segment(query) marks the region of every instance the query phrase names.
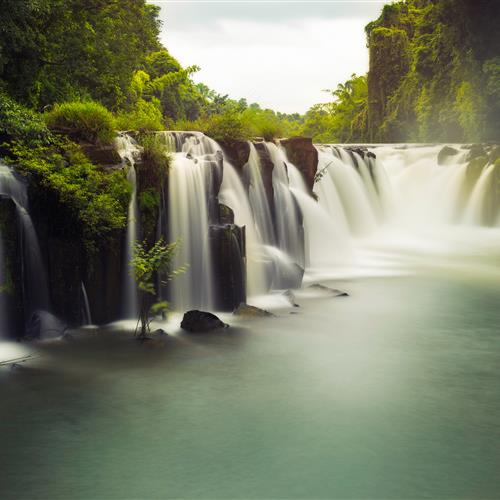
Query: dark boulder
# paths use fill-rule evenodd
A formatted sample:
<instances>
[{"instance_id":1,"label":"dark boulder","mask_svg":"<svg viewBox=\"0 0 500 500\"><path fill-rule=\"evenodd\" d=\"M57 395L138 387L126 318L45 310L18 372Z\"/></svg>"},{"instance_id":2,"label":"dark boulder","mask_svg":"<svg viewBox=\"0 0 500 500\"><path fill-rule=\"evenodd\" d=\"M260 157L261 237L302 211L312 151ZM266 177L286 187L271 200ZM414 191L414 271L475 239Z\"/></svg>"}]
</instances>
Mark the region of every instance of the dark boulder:
<instances>
[{"instance_id":1,"label":"dark boulder","mask_svg":"<svg viewBox=\"0 0 500 500\"><path fill-rule=\"evenodd\" d=\"M184 330L195 333L203 332L230 327L223 322L215 315L211 313L197 310L192 310L185 313L180 326Z\"/></svg>"},{"instance_id":2,"label":"dark boulder","mask_svg":"<svg viewBox=\"0 0 500 500\"><path fill-rule=\"evenodd\" d=\"M444 146L439 152L437 158L438 165L444 165L449 157L457 155L459 152L458 150L452 147L448 146Z\"/></svg>"}]
</instances>

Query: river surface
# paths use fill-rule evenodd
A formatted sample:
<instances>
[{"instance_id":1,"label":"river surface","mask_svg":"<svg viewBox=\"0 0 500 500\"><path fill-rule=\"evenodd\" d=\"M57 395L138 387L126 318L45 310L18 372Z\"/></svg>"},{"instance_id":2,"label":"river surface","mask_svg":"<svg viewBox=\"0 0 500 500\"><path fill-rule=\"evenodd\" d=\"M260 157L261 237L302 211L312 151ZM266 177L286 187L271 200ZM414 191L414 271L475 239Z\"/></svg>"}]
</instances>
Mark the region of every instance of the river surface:
<instances>
[{"instance_id":1,"label":"river surface","mask_svg":"<svg viewBox=\"0 0 500 500\"><path fill-rule=\"evenodd\" d=\"M173 330L167 340L141 344L116 331L87 333L71 342L54 341L41 347L41 357L19 369L0 372L0 495L1 499L253 498L498 498L500 494L500 290L498 279L432 271L405 276L364 278L333 284L351 293L349 297L332 298L316 290L296 296L301 308L280 308L275 318L241 319L226 317L233 327L217 334L192 336Z\"/></svg>"}]
</instances>

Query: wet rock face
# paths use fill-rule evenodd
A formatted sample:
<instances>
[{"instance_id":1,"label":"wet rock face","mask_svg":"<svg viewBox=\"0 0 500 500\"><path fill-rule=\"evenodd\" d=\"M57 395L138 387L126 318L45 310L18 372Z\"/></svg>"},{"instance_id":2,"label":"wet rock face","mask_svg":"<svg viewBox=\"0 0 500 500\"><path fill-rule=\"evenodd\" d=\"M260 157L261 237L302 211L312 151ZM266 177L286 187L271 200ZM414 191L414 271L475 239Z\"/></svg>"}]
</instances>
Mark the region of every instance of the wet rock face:
<instances>
[{"instance_id":1,"label":"wet rock face","mask_svg":"<svg viewBox=\"0 0 500 500\"><path fill-rule=\"evenodd\" d=\"M274 164L270 156L269 151L266 146L264 142L254 142L254 145L259 157L260 162L261 172L263 182L270 208L273 215L275 210L274 205L273 171L274 167Z\"/></svg>"},{"instance_id":2,"label":"wet rock face","mask_svg":"<svg viewBox=\"0 0 500 500\"><path fill-rule=\"evenodd\" d=\"M17 224L16 207L14 201L8 196L0 195L0 237L2 237L3 257L0 263L0 297L6 308L9 313L7 318L3 318L3 323L6 328L8 334L13 338L23 336L25 327L24 322L23 287L23 268L21 246ZM5 311L0 311L1 315Z\"/></svg>"},{"instance_id":3,"label":"wet rock face","mask_svg":"<svg viewBox=\"0 0 500 500\"><path fill-rule=\"evenodd\" d=\"M113 167L121 165L122 160L119 154L116 149L113 145L101 146L88 143L80 143L83 151L93 164L98 165L109 167Z\"/></svg>"},{"instance_id":4,"label":"wet rock face","mask_svg":"<svg viewBox=\"0 0 500 500\"><path fill-rule=\"evenodd\" d=\"M307 186L312 193L318 162L318 153L312 142L312 138L300 137L293 137L295 138L284 139L280 141L282 146L285 148L288 158L299 170L303 176Z\"/></svg>"},{"instance_id":5,"label":"wet rock face","mask_svg":"<svg viewBox=\"0 0 500 500\"><path fill-rule=\"evenodd\" d=\"M223 149L228 161L230 162L237 171L241 173L243 167L248 161L250 154L250 144L246 141L234 141L229 140L225 141L220 141L219 143Z\"/></svg>"},{"instance_id":6,"label":"wet rock face","mask_svg":"<svg viewBox=\"0 0 500 500\"><path fill-rule=\"evenodd\" d=\"M214 290L216 301L216 309L224 311L233 311L237 305L246 300L246 265L245 242L245 229L233 224L210 226L210 242L213 266Z\"/></svg>"},{"instance_id":7,"label":"wet rock face","mask_svg":"<svg viewBox=\"0 0 500 500\"><path fill-rule=\"evenodd\" d=\"M230 326L223 322L215 315L211 313L197 310L192 310L185 313L181 324L181 328L189 332L196 333L206 332L229 327Z\"/></svg>"}]
</instances>

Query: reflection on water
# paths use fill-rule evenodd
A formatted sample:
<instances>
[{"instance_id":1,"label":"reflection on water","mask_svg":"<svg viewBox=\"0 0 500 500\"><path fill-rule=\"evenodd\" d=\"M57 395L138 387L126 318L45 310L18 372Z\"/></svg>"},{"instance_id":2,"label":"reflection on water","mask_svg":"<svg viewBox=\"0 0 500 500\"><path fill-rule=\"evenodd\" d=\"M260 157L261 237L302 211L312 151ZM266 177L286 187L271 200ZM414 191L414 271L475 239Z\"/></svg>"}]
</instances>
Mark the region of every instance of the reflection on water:
<instances>
[{"instance_id":1,"label":"reflection on water","mask_svg":"<svg viewBox=\"0 0 500 500\"><path fill-rule=\"evenodd\" d=\"M0 489L4 498L393 498L494 498L500 490L499 416L500 412L500 334L498 330L500 293L497 282L422 275L335 283L350 292L350 298L334 299L312 293L296 295L301 308L278 309L276 319L229 320L235 327L216 335L191 336L176 332L166 339L140 345L119 332L90 332L73 342L48 344L41 359L22 369L0 373L1 422Z\"/></svg>"}]
</instances>

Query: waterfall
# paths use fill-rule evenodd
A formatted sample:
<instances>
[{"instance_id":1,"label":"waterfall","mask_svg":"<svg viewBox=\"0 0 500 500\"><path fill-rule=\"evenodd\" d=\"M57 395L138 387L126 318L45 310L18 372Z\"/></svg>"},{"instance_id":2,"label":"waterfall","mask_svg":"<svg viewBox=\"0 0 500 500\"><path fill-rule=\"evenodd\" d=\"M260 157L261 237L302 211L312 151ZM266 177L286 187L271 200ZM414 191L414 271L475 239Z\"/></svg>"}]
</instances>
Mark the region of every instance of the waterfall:
<instances>
[{"instance_id":1,"label":"waterfall","mask_svg":"<svg viewBox=\"0 0 500 500\"><path fill-rule=\"evenodd\" d=\"M242 182L234 167L229 162L225 161L224 168L223 179L219 196L219 200L233 210L235 217L235 223L239 226L246 228L247 278L247 292L249 296L263 294L267 291L266 270L266 265L262 241L254 223L254 219L248 198Z\"/></svg>"},{"instance_id":2,"label":"waterfall","mask_svg":"<svg viewBox=\"0 0 500 500\"><path fill-rule=\"evenodd\" d=\"M187 157L185 153L174 153L173 160L169 175L169 232L171 241L179 241L180 245L176 255L174 264L178 267L188 265L186 272L176 277L172 284L172 302L176 308L185 310L191 308L210 308L214 302L213 292L212 267L210 254L209 235L208 200L207 199L205 171L197 160Z\"/></svg>"},{"instance_id":3,"label":"waterfall","mask_svg":"<svg viewBox=\"0 0 500 500\"><path fill-rule=\"evenodd\" d=\"M33 314L40 311L48 311L50 307L49 289L46 272L42 257L38 239L29 211L28 200L26 185L15 174L12 169L0 163L0 194L10 197L15 204L20 238L22 261L22 277L24 306L27 326L31 319ZM5 270L4 260L5 256L3 255L0 267ZM5 308L5 299L1 299L3 303ZM6 250L2 248L2 253Z\"/></svg>"},{"instance_id":4,"label":"waterfall","mask_svg":"<svg viewBox=\"0 0 500 500\"><path fill-rule=\"evenodd\" d=\"M175 279L171 285L171 299L175 308L183 310L195 308L210 309L215 302L213 286L213 269L209 237L209 224L219 206L215 206L217 198L216 188L217 180L222 174L220 171L222 159L218 145L211 139L198 132L168 132L162 134L167 144L175 151L172 155L172 163L169 174L168 217L168 227L164 229L167 241L179 241L179 246L174 262L177 267L186 266L186 271Z\"/></svg>"},{"instance_id":5,"label":"waterfall","mask_svg":"<svg viewBox=\"0 0 500 500\"><path fill-rule=\"evenodd\" d=\"M476 225L480 225L485 224L487 219L486 204L489 190L492 189L495 176L495 164L491 164L484 168L475 186L466 209L464 216L464 220L467 224Z\"/></svg>"},{"instance_id":6,"label":"waterfall","mask_svg":"<svg viewBox=\"0 0 500 500\"><path fill-rule=\"evenodd\" d=\"M301 213L296 200L290 188L289 172L291 168L295 168L288 160L284 151L272 143L266 143L267 150L274 165L272 181L274 194L275 215L278 245L281 250L291 257L294 262L302 267L306 266L305 265L303 231L301 219Z\"/></svg>"},{"instance_id":7,"label":"waterfall","mask_svg":"<svg viewBox=\"0 0 500 500\"><path fill-rule=\"evenodd\" d=\"M353 157L342 148L338 148L340 158L333 152L331 147L318 147L319 161L318 170L321 174L321 179L317 182L317 186L323 183L334 185L342 206L344 215L351 232L356 236L365 236L373 232L377 225L373 202L370 197L371 180L365 184L362 174L358 172L358 167ZM322 187L318 190L315 186L315 191L318 195L319 203L327 209L332 202L328 200L328 193L333 193L333 189L329 187ZM326 191L321 197L320 190ZM358 155L359 161L363 162Z\"/></svg>"},{"instance_id":8,"label":"waterfall","mask_svg":"<svg viewBox=\"0 0 500 500\"><path fill-rule=\"evenodd\" d=\"M265 190L262 175L262 167L259 155L253 143L249 142L250 153L248 161L242 169L249 185L249 199L254 217L257 230L262 241L269 245L273 245L275 241L274 229L268 197Z\"/></svg>"},{"instance_id":9,"label":"waterfall","mask_svg":"<svg viewBox=\"0 0 500 500\"><path fill-rule=\"evenodd\" d=\"M81 282L82 309L82 314L83 324L86 325L92 325L92 319L89 301L87 293L85 286L83 282Z\"/></svg>"},{"instance_id":10,"label":"waterfall","mask_svg":"<svg viewBox=\"0 0 500 500\"><path fill-rule=\"evenodd\" d=\"M126 134L120 134L116 140L116 146L122 160L128 164L127 178L132 187L132 191L128 209L124 266L123 277L122 308L122 317L130 319L138 317L138 293L135 281L131 271L131 263L133 256L135 242L139 240L139 210L137 196L136 170L135 169L136 157L139 151L139 147L133 138Z\"/></svg>"}]
</instances>

